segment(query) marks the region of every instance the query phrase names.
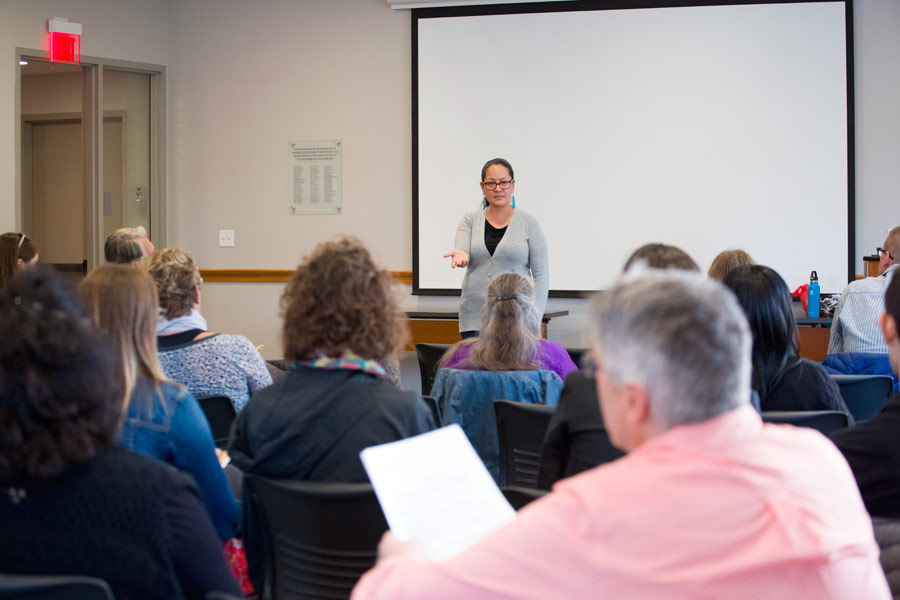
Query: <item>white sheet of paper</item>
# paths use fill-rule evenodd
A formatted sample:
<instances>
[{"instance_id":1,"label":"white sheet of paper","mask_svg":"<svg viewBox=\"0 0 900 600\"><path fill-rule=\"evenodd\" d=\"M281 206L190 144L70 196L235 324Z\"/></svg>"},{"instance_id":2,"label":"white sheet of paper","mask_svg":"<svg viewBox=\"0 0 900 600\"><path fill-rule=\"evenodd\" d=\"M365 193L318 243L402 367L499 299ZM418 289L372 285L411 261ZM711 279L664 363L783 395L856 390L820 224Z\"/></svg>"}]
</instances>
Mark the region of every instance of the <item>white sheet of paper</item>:
<instances>
[{"instance_id":1,"label":"white sheet of paper","mask_svg":"<svg viewBox=\"0 0 900 600\"><path fill-rule=\"evenodd\" d=\"M420 542L427 558L437 560L449 558L461 552L491 532L514 519L515 511L505 498L459 426L451 425L415 437L363 449L360 456L392 532L400 540L416 540Z\"/></svg>"}]
</instances>

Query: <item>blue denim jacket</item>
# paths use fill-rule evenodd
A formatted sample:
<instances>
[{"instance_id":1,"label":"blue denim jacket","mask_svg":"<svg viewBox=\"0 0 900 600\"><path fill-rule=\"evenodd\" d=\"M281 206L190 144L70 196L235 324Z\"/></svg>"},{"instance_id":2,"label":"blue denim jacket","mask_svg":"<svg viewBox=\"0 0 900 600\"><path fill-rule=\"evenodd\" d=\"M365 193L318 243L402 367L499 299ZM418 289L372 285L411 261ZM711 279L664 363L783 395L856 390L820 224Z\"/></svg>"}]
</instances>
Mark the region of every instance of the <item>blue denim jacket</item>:
<instances>
[{"instance_id":1,"label":"blue denim jacket","mask_svg":"<svg viewBox=\"0 0 900 600\"><path fill-rule=\"evenodd\" d=\"M233 494L215 453L214 443L209 425L196 400L191 394L170 383L160 383L160 394L155 393L152 385L144 377L137 384L129 402L128 413L122 427L122 445L126 448L165 461L193 477L200 488L208 514L220 538L225 541L235 535L240 515L240 505Z\"/></svg>"},{"instance_id":2,"label":"blue denim jacket","mask_svg":"<svg viewBox=\"0 0 900 600\"><path fill-rule=\"evenodd\" d=\"M438 369L431 394L438 401L443 425L455 423L460 425L475 449L496 481L499 481L499 452L497 430L493 402L498 399L556 406L564 383L555 372L548 370L514 371L487 371L452 369Z\"/></svg>"}]
</instances>

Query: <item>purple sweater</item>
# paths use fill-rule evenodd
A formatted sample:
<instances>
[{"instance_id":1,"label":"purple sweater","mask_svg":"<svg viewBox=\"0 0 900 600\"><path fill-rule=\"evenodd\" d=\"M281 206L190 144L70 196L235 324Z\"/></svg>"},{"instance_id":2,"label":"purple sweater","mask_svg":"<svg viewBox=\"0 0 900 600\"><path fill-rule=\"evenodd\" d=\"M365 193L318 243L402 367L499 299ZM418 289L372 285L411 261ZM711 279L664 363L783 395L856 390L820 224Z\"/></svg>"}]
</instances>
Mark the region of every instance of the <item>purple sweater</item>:
<instances>
[{"instance_id":1,"label":"purple sweater","mask_svg":"<svg viewBox=\"0 0 900 600\"><path fill-rule=\"evenodd\" d=\"M565 348L556 342L541 340L536 359L540 362L538 368L555 371L564 381L567 374L578 369ZM477 370L477 367L467 361L473 348L472 344L458 347L446 364L445 368Z\"/></svg>"}]
</instances>

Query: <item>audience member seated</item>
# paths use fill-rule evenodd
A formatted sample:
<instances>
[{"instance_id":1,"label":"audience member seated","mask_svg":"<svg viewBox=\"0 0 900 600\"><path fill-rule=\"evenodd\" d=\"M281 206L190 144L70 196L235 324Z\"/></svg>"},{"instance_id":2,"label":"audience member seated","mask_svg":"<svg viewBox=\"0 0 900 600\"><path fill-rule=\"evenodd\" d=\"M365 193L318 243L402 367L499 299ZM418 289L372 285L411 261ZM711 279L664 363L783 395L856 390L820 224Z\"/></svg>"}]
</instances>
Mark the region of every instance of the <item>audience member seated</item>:
<instances>
[{"instance_id":1,"label":"audience member seated","mask_svg":"<svg viewBox=\"0 0 900 600\"><path fill-rule=\"evenodd\" d=\"M543 444L538 480L538 488L548 489L558 480L581 472L621 456L621 452L611 446L600 410L593 373L589 368L568 375L555 412L548 427ZM640 247L633 252L624 265L623 272L638 266L660 269L671 268L699 272L699 268L691 257L678 247L657 243L651 243Z\"/></svg>"},{"instance_id":2,"label":"audience member seated","mask_svg":"<svg viewBox=\"0 0 900 600\"><path fill-rule=\"evenodd\" d=\"M5 542L0 546L0 569L3 573L41 575L83 575L107 580L116 598L158 599L201 598L208 592L240 593L193 480L168 464L116 447L124 387L114 349L91 325L69 287L52 270L39 267L15 276L0 295L0 442L0 528Z\"/></svg>"},{"instance_id":3,"label":"audience member seated","mask_svg":"<svg viewBox=\"0 0 900 600\"><path fill-rule=\"evenodd\" d=\"M900 445L897 440L900 435L900 394L894 394L876 417L853 428L832 432L831 439L846 458L853 472L869 513L875 517L900 518ZM885 294L885 310L879 319L879 325L888 350L891 364L895 373L900 374L900 334L897 329L900 322L900 279L894 278Z\"/></svg>"},{"instance_id":4,"label":"audience member seated","mask_svg":"<svg viewBox=\"0 0 900 600\"><path fill-rule=\"evenodd\" d=\"M134 261L122 260L113 260L118 257L123 258L125 257L119 253L125 250L128 254L133 254L133 250L123 248L124 243L130 241L134 241L138 243L141 249L142 256L152 256L156 251L155 246L150 240L146 229L142 226L135 227L123 227L116 230L107 238L104 249L106 261L118 264L132 263Z\"/></svg>"},{"instance_id":5,"label":"audience member seated","mask_svg":"<svg viewBox=\"0 0 900 600\"><path fill-rule=\"evenodd\" d=\"M479 336L466 339L449 348L438 364L439 368L500 371L545 369L554 371L563 379L577 368L565 348L556 342L540 339L540 316L534 306L534 295L532 283L523 276L509 273L501 275L493 279L489 285L487 299L482 311L482 321Z\"/></svg>"},{"instance_id":6,"label":"audience member seated","mask_svg":"<svg viewBox=\"0 0 900 600\"><path fill-rule=\"evenodd\" d=\"M798 411L833 410L847 413L851 424L853 420L836 384L821 365L799 357L797 327L792 307L790 290L780 275L769 267L758 265L747 265L733 270L725 276L724 283L736 296L748 320L753 339L752 366L752 387L757 392L761 411Z\"/></svg>"},{"instance_id":7,"label":"audience member seated","mask_svg":"<svg viewBox=\"0 0 900 600\"><path fill-rule=\"evenodd\" d=\"M841 295L833 319L827 353L856 353L887 354L888 351L878 326L878 318L882 311L885 293L898 267L896 257L900 256L900 226L892 228L879 251L880 258L878 277L868 277L849 283Z\"/></svg>"},{"instance_id":8,"label":"audience member seated","mask_svg":"<svg viewBox=\"0 0 900 600\"><path fill-rule=\"evenodd\" d=\"M234 465L245 472L272 478L340 482L368 482L359 452L369 446L395 441L431 430L434 422L429 408L416 393L401 390L388 380L379 359L395 354L403 345L408 335L406 318L393 289L390 272L376 267L367 249L354 237L321 244L300 264L281 297L284 355L293 365L285 379L255 394L233 424L228 450ZM245 509L245 543L251 580L256 589L262 589L262 550ZM250 507L245 488L244 509Z\"/></svg>"},{"instance_id":9,"label":"audience member seated","mask_svg":"<svg viewBox=\"0 0 900 600\"><path fill-rule=\"evenodd\" d=\"M660 243L650 243L637 248L629 257L623 267L623 272L627 272L634 267L641 265L646 268L659 269L672 268L699 272L699 268L695 261L685 252L678 247Z\"/></svg>"},{"instance_id":10,"label":"audience member seated","mask_svg":"<svg viewBox=\"0 0 900 600\"><path fill-rule=\"evenodd\" d=\"M387 381L379 358L391 355L404 344L408 331L404 314L392 287L390 273L375 266L367 249L355 238L321 244L301 263L282 296L284 356L294 364L286 380L260 391L237 417L228 446L233 463L242 470L268 477L320 481L363 482L368 480L357 453L364 448L431 430L433 418L426 404L414 393L401 390Z\"/></svg>"},{"instance_id":11,"label":"audience member seated","mask_svg":"<svg viewBox=\"0 0 900 600\"><path fill-rule=\"evenodd\" d=\"M104 265L89 272L81 287L81 295L94 322L107 334L108 342L121 358L120 376L125 386L124 420L121 435L123 445L127 448L168 462L193 477L202 491L207 510L220 538L226 540L234 536L239 523L240 509L217 457L209 425L197 402L191 394L165 377L157 357L155 329L158 312L156 289L152 279L144 270L122 265Z\"/></svg>"},{"instance_id":12,"label":"audience member seated","mask_svg":"<svg viewBox=\"0 0 900 600\"><path fill-rule=\"evenodd\" d=\"M33 240L23 233L5 233L0 236L0 291L4 288L12 277L19 271L36 263L39 259L37 247Z\"/></svg>"},{"instance_id":13,"label":"audience member seated","mask_svg":"<svg viewBox=\"0 0 900 600\"><path fill-rule=\"evenodd\" d=\"M122 228L117 230L106 239L104 246L104 255L106 263L113 264L125 264L138 266L145 254L144 249L138 239L137 231L133 228Z\"/></svg>"},{"instance_id":14,"label":"audience member seated","mask_svg":"<svg viewBox=\"0 0 900 600\"><path fill-rule=\"evenodd\" d=\"M623 456L623 452L611 444L601 415L595 380L589 368L571 373L567 377L555 411L547 430L542 446L537 485L541 489L550 489L555 482Z\"/></svg>"},{"instance_id":15,"label":"audience member seated","mask_svg":"<svg viewBox=\"0 0 900 600\"><path fill-rule=\"evenodd\" d=\"M388 531L379 547L379 561L355 587L352 600L391 599L653 598L657 600L695 598L861 598L883 600L890 598L869 519L847 466L835 447L816 431L764 424L750 402L751 338L745 317L733 296L719 283L698 274L654 270L631 276L596 298L592 318L596 377L603 414L613 443L627 453L625 457L555 484L553 491L522 509L514 520L455 557L433 562L417 558L415 544L401 543Z\"/></svg>"},{"instance_id":16,"label":"audience member seated","mask_svg":"<svg viewBox=\"0 0 900 600\"><path fill-rule=\"evenodd\" d=\"M159 360L165 373L170 379L183 385L196 397L224 395L230 398L237 412L244 408L252 394L272 384L272 378L264 360L253 344L245 336L212 333L200 312L200 288L202 279L191 254L180 249L162 249L143 263L157 284L160 306L163 312L159 319L157 326Z\"/></svg>"},{"instance_id":17,"label":"audience member seated","mask_svg":"<svg viewBox=\"0 0 900 600\"><path fill-rule=\"evenodd\" d=\"M740 249L733 249L720 252L713 260L708 271L708 277L719 281L723 281L725 276L731 271L740 266L756 264L752 257L745 251Z\"/></svg>"}]
</instances>

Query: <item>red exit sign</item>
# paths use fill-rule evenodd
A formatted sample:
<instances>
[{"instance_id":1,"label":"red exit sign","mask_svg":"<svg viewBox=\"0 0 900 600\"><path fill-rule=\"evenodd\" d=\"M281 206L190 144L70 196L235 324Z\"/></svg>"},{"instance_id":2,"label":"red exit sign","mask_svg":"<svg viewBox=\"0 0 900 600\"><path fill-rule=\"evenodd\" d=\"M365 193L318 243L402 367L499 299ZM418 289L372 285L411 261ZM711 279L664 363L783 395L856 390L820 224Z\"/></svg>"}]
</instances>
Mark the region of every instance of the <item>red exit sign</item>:
<instances>
[{"instance_id":1,"label":"red exit sign","mask_svg":"<svg viewBox=\"0 0 900 600\"><path fill-rule=\"evenodd\" d=\"M48 22L48 29L50 33L50 61L75 64L80 64L81 49L80 44L82 28L81 24L71 23L66 19L55 17Z\"/></svg>"}]
</instances>

